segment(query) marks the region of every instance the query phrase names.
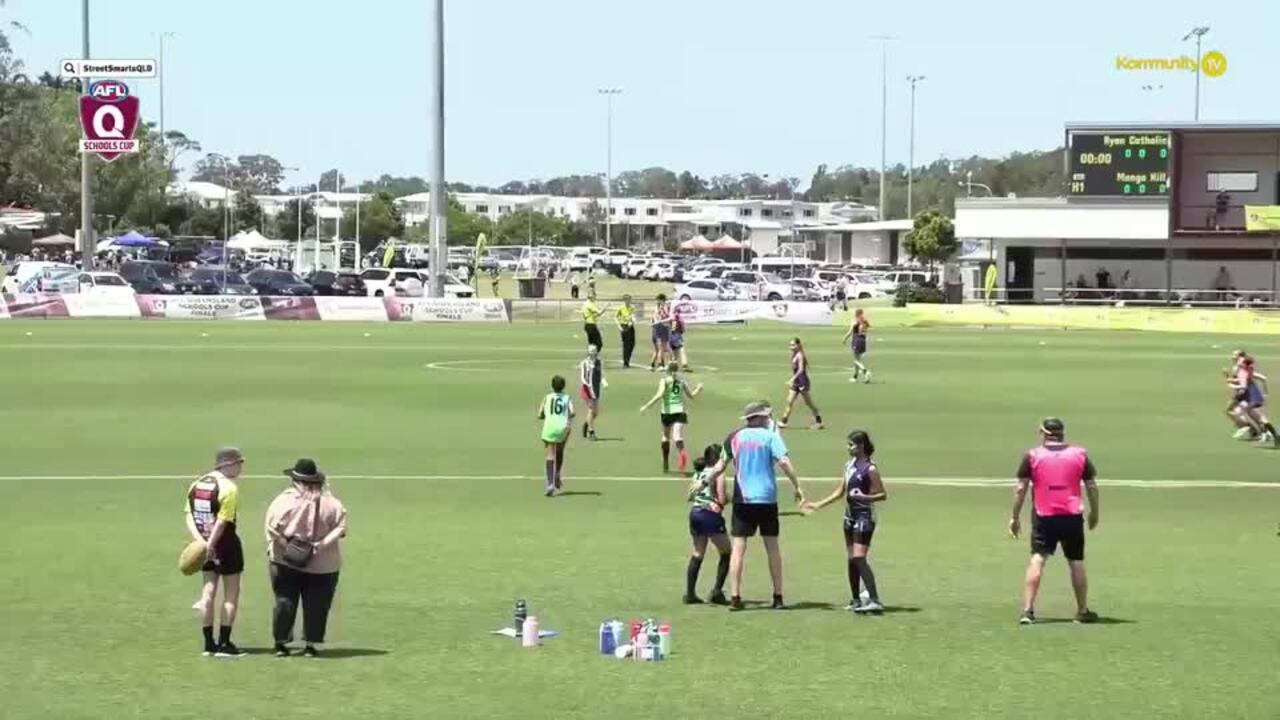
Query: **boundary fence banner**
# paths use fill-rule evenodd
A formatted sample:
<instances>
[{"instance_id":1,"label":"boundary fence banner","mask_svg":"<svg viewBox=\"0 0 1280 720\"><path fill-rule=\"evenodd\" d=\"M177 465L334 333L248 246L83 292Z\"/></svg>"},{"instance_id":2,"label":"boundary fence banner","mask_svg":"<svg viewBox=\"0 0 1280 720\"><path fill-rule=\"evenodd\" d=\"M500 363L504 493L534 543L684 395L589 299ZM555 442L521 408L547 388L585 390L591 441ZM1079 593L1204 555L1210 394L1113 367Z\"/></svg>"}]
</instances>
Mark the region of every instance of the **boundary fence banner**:
<instances>
[{"instance_id":1,"label":"boundary fence banner","mask_svg":"<svg viewBox=\"0 0 1280 720\"><path fill-rule=\"evenodd\" d=\"M484 300L478 299L418 298L389 298L384 298L386 319L393 321L432 322L511 322L506 301L497 299Z\"/></svg>"},{"instance_id":2,"label":"boundary fence banner","mask_svg":"<svg viewBox=\"0 0 1280 720\"><path fill-rule=\"evenodd\" d=\"M126 294L99 295L72 293L60 296L67 308L69 316L75 318L141 318L141 310L135 296Z\"/></svg>"},{"instance_id":3,"label":"boundary fence banner","mask_svg":"<svg viewBox=\"0 0 1280 720\"><path fill-rule=\"evenodd\" d=\"M831 325L834 319L833 311L827 303L813 302L791 302L787 301L767 302L735 301L678 301L674 307L685 323L693 324L704 323L735 322L750 320L772 320L780 322L798 324Z\"/></svg>"},{"instance_id":4,"label":"boundary fence banner","mask_svg":"<svg viewBox=\"0 0 1280 720\"><path fill-rule=\"evenodd\" d=\"M68 308L61 295L49 294L19 293L21 294L7 294L3 296L6 307L5 317L20 318L61 318L70 316Z\"/></svg>"},{"instance_id":5,"label":"boundary fence banner","mask_svg":"<svg viewBox=\"0 0 1280 720\"><path fill-rule=\"evenodd\" d=\"M384 322L388 320L388 310L383 298L372 297L318 296L314 298L320 320L331 321L351 321Z\"/></svg>"},{"instance_id":6,"label":"boundary fence banner","mask_svg":"<svg viewBox=\"0 0 1280 720\"><path fill-rule=\"evenodd\" d=\"M1235 334L1280 334L1280 311L1240 309L1188 308L1130 308L1099 306L1003 306L914 304L909 306L912 326L955 326L1034 327L1095 330L1128 330L1170 332L1193 332Z\"/></svg>"},{"instance_id":7,"label":"boundary fence banner","mask_svg":"<svg viewBox=\"0 0 1280 720\"><path fill-rule=\"evenodd\" d=\"M141 316L147 318L264 320L265 316L261 299L257 297L235 296L222 296L138 295L136 300L141 312Z\"/></svg>"}]
</instances>

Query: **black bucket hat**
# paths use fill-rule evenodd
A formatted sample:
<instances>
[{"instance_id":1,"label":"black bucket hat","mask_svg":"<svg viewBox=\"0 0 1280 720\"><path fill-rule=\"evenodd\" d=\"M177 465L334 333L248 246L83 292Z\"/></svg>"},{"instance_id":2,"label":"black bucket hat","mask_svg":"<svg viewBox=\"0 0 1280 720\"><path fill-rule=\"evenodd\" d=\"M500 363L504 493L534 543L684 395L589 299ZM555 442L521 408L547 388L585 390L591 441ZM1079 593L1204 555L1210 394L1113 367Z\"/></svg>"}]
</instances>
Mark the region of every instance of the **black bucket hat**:
<instances>
[{"instance_id":1,"label":"black bucket hat","mask_svg":"<svg viewBox=\"0 0 1280 720\"><path fill-rule=\"evenodd\" d=\"M316 462L313 459L298 459L293 468L285 470L283 473L295 481L307 484L323 484L326 479L326 475L318 469Z\"/></svg>"}]
</instances>

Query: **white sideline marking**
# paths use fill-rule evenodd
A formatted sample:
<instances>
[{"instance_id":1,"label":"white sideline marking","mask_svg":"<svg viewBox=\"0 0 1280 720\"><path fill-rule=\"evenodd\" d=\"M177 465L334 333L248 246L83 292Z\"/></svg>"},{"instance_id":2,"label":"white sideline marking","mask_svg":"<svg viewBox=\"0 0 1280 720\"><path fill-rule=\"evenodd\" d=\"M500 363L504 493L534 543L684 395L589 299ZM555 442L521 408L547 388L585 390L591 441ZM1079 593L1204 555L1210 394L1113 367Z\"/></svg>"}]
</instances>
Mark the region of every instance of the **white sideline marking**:
<instances>
[{"instance_id":1,"label":"white sideline marking","mask_svg":"<svg viewBox=\"0 0 1280 720\"><path fill-rule=\"evenodd\" d=\"M1155 488L1280 488L1280 482L1275 483L1252 481L1145 479L1100 479L1100 487ZM544 481L543 475L331 475L331 479L338 481L376 481L380 480L437 481L459 480L474 481ZM887 484L925 486L966 487L1012 487L1014 481L1010 478L950 477L898 477L890 476L886 478ZM189 473L176 473L169 475L21 475L0 476L0 481L25 481L154 480L188 481L195 476ZM674 484L684 482L686 478L679 476L582 476L570 475L568 479L576 481L633 482L665 482ZM242 475L241 478L253 480L284 479L282 474ZM806 483L830 483L841 479L836 477L806 477L801 480Z\"/></svg>"}]
</instances>

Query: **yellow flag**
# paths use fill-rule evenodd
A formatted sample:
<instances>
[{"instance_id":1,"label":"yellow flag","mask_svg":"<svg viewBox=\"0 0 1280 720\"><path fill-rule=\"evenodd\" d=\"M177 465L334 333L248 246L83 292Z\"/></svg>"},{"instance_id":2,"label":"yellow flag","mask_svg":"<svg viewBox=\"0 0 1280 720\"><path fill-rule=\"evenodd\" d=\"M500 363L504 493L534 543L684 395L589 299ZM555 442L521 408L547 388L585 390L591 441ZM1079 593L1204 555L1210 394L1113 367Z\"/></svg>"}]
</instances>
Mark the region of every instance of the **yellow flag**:
<instances>
[{"instance_id":1,"label":"yellow flag","mask_svg":"<svg viewBox=\"0 0 1280 720\"><path fill-rule=\"evenodd\" d=\"M393 265L395 251L394 244L388 242L387 246L384 252L383 261L383 267L389 268Z\"/></svg>"},{"instance_id":2,"label":"yellow flag","mask_svg":"<svg viewBox=\"0 0 1280 720\"><path fill-rule=\"evenodd\" d=\"M478 269L481 258L487 247L487 237L483 232L478 234L475 247L474 256L474 263L473 274L478 274Z\"/></svg>"},{"instance_id":3,"label":"yellow flag","mask_svg":"<svg viewBox=\"0 0 1280 720\"><path fill-rule=\"evenodd\" d=\"M1246 205L1244 209L1246 220L1246 230L1251 232L1280 231L1280 205Z\"/></svg>"},{"instance_id":4,"label":"yellow flag","mask_svg":"<svg viewBox=\"0 0 1280 720\"><path fill-rule=\"evenodd\" d=\"M985 299L989 301L995 289L998 279L998 272L994 263L988 265L984 281Z\"/></svg>"}]
</instances>

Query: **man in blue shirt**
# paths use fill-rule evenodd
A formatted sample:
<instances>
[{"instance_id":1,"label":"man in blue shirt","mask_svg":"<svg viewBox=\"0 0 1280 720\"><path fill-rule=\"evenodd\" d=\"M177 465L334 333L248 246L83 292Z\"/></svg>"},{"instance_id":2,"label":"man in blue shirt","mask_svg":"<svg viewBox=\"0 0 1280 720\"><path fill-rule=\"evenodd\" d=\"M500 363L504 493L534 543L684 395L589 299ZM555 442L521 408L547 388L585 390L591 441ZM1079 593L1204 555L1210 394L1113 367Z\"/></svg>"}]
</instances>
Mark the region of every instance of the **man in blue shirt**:
<instances>
[{"instance_id":1,"label":"man in blue shirt","mask_svg":"<svg viewBox=\"0 0 1280 720\"><path fill-rule=\"evenodd\" d=\"M778 541L780 529L777 496L777 481L775 467L782 469L794 487L797 506L804 504L804 496L796 474L789 460L787 447L771 421L771 405L762 401L748 405L742 418L747 425L731 433L725 441L723 457L712 470L710 480L715 483L718 502L723 506L726 501L724 475L728 461L732 460L735 467L732 519L731 588L731 611L743 610L741 592L744 556L748 538L760 531L768 557L773 590L772 608L783 609L782 558Z\"/></svg>"}]
</instances>

